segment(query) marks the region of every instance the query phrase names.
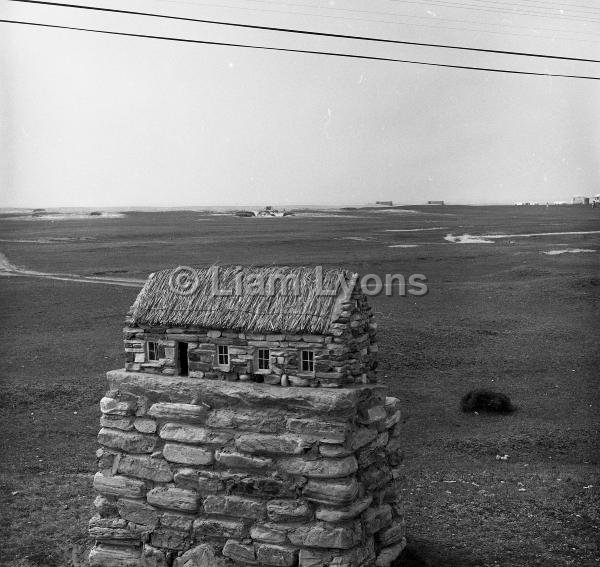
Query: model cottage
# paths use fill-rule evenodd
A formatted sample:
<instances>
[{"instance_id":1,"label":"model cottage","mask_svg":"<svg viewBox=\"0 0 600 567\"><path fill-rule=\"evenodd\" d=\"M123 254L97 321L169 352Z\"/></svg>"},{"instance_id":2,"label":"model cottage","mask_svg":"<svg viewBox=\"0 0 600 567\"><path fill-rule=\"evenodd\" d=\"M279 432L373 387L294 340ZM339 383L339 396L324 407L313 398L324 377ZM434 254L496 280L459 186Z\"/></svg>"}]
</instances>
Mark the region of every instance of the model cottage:
<instances>
[{"instance_id":1,"label":"model cottage","mask_svg":"<svg viewBox=\"0 0 600 567\"><path fill-rule=\"evenodd\" d=\"M332 387L374 381L376 364L376 327L366 298L359 288L356 275L340 269L289 268L215 267L182 271L165 270L151 275L131 310L130 327L125 329L126 370L214 379L249 380L271 384Z\"/></svg>"},{"instance_id":2,"label":"model cottage","mask_svg":"<svg viewBox=\"0 0 600 567\"><path fill-rule=\"evenodd\" d=\"M389 567L406 545L399 483L401 458L399 400L386 396L376 381L375 328L368 303L358 284L358 276L343 270L276 267L215 267L203 269L178 268L151 275L131 309L125 331L126 368L108 372L109 389L100 404L102 412L97 471L94 479L96 515L89 522L89 532L94 544L88 559L91 567L208 567L243 566L305 567Z\"/></svg>"}]
</instances>

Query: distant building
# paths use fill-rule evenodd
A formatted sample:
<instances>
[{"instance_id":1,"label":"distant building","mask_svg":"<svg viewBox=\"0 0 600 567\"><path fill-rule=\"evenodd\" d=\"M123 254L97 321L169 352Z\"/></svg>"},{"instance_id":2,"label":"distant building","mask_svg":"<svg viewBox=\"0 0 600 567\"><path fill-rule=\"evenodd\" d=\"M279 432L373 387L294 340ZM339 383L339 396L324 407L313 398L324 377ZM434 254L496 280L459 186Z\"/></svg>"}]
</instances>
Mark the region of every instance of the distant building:
<instances>
[{"instance_id":1,"label":"distant building","mask_svg":"<svg viewBox=\"0 0 600 567\"><path fill-rule=\"evenodd\" d=\"M376 201L376 205L391 206L393 206L393 202L391 201Z\"/></svg>"},{"instance_id":2,"label":"distant building","mask_svg":"<svg viewBox=\"0 0 600 567\"><path fill-rule=\"evenodd\" d=\"M443 200L430 200L426 203L429 205L441 205L443 206L445 204Z\"/></svg>"},{"instance_id":3,"label":"distant building","mask_svg":"<svg viewBox=\"0 0 600 567\"><path fill-rule=\"evenodd\" d=\"M582 195L577 195L572 197L572 200L571 204L576 205L589 205L590 200L589 197L581 196Z\"/></svg>"}]
</instances>

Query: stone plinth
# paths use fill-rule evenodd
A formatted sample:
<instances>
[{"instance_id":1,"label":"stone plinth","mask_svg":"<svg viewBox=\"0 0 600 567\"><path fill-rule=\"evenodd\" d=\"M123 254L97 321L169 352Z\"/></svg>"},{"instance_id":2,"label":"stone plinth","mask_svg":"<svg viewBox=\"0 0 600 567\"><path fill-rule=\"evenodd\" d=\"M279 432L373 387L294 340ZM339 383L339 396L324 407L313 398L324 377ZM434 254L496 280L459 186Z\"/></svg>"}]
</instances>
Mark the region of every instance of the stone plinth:
<instances>
[{"instance_id":1,"label":"stone plinth","mask_svg":"<svg viewBox=\"0 0 600 567\"><path fill-rule=\"evenodd\" d=\"M400 456L398 399L385 397L383 387L371 384L336 389L272 386L267 384L221 381L120 371L108 372L109 390L101 403L102 413L98 455L99 469L94 478L97 514L90 522L90 534L96 543L89 557L92 567L190 567L248 565L291 567L388 567L404 548L404 521L397 483Z\"/></svg>"}]
</instances>

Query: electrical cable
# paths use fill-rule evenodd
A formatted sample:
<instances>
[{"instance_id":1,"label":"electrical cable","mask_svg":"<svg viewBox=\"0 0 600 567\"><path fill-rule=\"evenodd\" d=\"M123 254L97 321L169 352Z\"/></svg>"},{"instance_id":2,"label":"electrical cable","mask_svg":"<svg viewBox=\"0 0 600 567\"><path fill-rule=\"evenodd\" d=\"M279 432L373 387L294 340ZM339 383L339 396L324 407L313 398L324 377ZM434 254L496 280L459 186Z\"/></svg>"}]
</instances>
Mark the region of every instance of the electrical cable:
<instances>
[{"instance_id":1,"label":"electrical cable","mask_svg":"<svg viewBox=\"0 0 600 567\"><path fill-rule=\"evenodd\" d=\"M443 68L471 70L520 75L538 76L558 78L566 78L590 80L600 80L600 77L591 76L547 73L461 65L457 65L382 57L345 53L274 47L211 41L141 34L67 26L34 22L0 19L0 23L7 23L37 27L78 31L116 36L131 37L207 45L233 47L268 51L319 55L353 59L411 64Z\"/></svg>"}]
</instances>

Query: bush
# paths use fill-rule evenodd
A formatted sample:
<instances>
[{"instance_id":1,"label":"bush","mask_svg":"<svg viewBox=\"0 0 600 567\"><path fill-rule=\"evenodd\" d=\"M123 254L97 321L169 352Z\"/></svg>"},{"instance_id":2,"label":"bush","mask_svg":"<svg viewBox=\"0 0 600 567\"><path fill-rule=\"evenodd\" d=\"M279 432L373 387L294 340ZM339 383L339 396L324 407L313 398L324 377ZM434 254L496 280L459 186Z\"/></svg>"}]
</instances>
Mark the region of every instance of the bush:
<instances>
[{"instance_id":1,"label":"bush","mask_svg":"<svg viewBox=\"0 0 600 567\"><path fill-rule=\"evenodd\" d=\"M463 412L479 412L502 413L508 413L512 412L516 409L507 395L489 390L483 389L477 389L469 392L461 399L461 408Z\"/></svg>"}]
</instances>

